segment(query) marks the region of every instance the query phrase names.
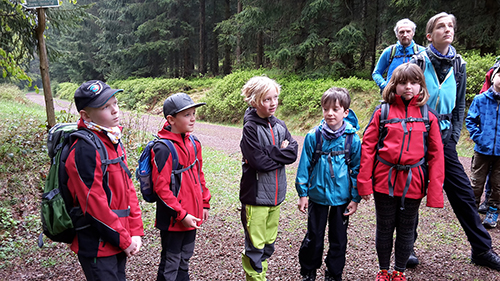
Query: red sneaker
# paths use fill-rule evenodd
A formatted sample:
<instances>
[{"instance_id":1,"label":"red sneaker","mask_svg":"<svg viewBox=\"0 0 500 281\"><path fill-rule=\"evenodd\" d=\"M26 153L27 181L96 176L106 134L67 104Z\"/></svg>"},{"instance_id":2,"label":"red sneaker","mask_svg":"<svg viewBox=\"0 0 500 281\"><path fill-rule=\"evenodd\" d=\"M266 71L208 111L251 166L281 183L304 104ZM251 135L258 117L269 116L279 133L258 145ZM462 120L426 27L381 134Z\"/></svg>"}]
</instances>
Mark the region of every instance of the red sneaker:
<instances>
[{"instance_id":1,"label":"red sneaker","mask_svg":"<svg viewBox=\"0 0 500 281\"><path fill-rule=\"evenodd\" d=\"M407 280L405 274L402 272L401 272L394 270L392 273L392 281L405 281Z\"/></svg>"},{"instance_id":2,"label":"red sneaker","mask_svg":"<svg viewBox=\"0 0 500 281\"><path fill-rule=\"evenodd\" d=\"M380 270L377 274L375 281L390 281L391 279L391 277L388 271L386 270Z\"/></svg>"}]
</instances>

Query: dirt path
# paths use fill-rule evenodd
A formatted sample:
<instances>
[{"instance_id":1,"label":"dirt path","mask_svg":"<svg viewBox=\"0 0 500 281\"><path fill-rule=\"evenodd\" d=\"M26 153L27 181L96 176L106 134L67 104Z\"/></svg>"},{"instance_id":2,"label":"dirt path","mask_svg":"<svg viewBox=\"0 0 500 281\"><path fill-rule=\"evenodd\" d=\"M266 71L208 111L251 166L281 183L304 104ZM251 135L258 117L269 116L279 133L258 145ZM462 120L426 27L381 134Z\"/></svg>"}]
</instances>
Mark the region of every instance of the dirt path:
<instances>
[{"instance_id":1,"label":"dirt path","mask_svg":"<svg viewBox=\"0 0 500 281\"><path fill-rule=\"evenodd\" d=\"M193 134L199 139L203 146L207 146L231 155L239 154L240 150L239 145L241 137L241 128L211 124L202 122L197 122L195 126L195 130ZM125 111L123 114L122 124L126 126L131 126L137 129L146 131L152 134L156 134L163 124L164 124L165 120L162 114L155 115L147 114L140 115L141 122L133 121L136 117ZM71 113L76 114L77 112L74 104L66 100L54 99L54 107L55 111L59 111L64 110ZM45 106L44 96L42 95L31 92L25 96L30 100L39 105ZM300 150L301 149L304 137L300 136L293 136L299 143ZM298 161L293 164L298 166ZM135 118L130 118L132 116Z\"/></svg>"}]
</instances>

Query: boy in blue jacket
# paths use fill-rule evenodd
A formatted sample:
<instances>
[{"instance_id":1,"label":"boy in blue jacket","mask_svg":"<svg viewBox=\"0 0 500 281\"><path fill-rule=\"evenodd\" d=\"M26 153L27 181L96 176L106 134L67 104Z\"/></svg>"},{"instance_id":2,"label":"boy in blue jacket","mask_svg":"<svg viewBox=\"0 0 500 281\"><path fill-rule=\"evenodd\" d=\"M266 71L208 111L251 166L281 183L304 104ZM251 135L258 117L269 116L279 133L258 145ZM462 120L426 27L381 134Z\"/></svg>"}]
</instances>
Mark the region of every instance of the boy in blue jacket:
<instances>
[{"instance_id":1,"label":"boy in blue jacket","mask_svg":"<svg viewBox=\"0 0 500 281\"><path fill-rule=\"evenodd\" d=\"M489 208L485 218L482 223L486 227L492 228L496 227L498 218L498 206L500 202L500 130L498 130L500 118L498 109L500 104L500 77L499 68L495 68L491 77L491 87L485 92L475 97L469 109L466 119L466 126L471 138L475 142L474 155L471 168L472 174L470 178L472 187L474 191L476 206L478 206L482 195L486 179L491 168L490 180L492 192L487 204Z\"/></svg>"},{"instance_id":2,"label":"boy in blue jacket","mask_svg":"<svg viewBox=\"0 0 500 281\"><path fill-rule=\"evenodd\" d=\"M310 131L305 138L296 178L296 188L299 198L298 207L301 212L308 213L308 219L307 232L299 251L302 280L307 281L316 279L316 270L321 267L324 244L324 238L327 221L329 225L329 242L330 246L325 261L327 268L325 274L325 280L342 280L342 274L346 259L345 258L347 243L347 229L349 216L356 212L357 206L361 199L356 188L356 178L359 171L361 146L360 138L356 133L359 127L356 115L349 108L351 100L348 91L343 88L333 87L326 91L321 98L321 104L324 118L319 125ZM316 147L316 129L321 135L321 154L315 165L312 164ZM352 134L351 148L347 150L350 156L350 161L346 161L346 140L349 134Z\"/></svg>"}]
</instances>

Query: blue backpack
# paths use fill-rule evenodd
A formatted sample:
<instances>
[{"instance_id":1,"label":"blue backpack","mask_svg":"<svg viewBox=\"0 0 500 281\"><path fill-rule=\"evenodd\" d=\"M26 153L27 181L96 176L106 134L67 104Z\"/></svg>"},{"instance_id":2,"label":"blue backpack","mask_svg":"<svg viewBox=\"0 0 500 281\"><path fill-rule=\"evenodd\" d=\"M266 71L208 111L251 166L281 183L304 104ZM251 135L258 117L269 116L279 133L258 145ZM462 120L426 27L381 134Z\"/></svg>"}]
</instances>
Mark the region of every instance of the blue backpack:
<instances>
[{"instance_id":1,"label":"blue backpack","mask_svg":"<svg viewBox=\"0 0 500 281\"><path fill-rule=\"evenodd\" d=\"M141 155L138 162L138 167L136 171L136 178L140 185L141 194L146 202L153 203L158 201L158 196L153 188L151 154L151 152L156 144L162 144L167 147L172 158L172 171L170 184L170 188L175 196L177 196L180 190L181 178L182 173L192 168L198 161L197 156L194 162L188 166L183 168L179 163L178 159L178 155L175 147L171 140L163 139L156 137L156 139L148 142ZM190 135L189 138L193 145L195 151L195 155L197 155L197 150L194 137Z\"/></svg>"}]
</instances>

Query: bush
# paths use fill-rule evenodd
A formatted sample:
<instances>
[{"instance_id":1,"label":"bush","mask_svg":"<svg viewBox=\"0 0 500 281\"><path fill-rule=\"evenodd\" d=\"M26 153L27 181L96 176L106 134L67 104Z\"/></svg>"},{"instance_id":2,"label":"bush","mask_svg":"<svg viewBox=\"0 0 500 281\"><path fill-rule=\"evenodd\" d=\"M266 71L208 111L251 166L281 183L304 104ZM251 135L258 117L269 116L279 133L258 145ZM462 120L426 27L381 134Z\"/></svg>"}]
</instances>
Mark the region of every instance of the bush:
<instances>
[{"instance_id":1,"label":"bush","mask_svg":"<svg viewBox=\"0 0 500 281\"><path fill-rule=\"evenodd\" d=\"M18 86L11 84L1 84L0 87L0 100L13 101L15 101L25 103L25 99L24 94L19 88Z\"/></svg>"},{"instance_id":2,"label":"bush","mask_svg":"<svg viewBox=\"0 0 500 281\"><path fill-rule=\"evenodd\" d=\"M264 74L265 70L253 70L249 71L237 71L224 77L224 78L216 83L212 89L207 92L205 97L200 100L207 103L207 105L200 108L198 112L200 119L210 121L210 122L235 123L239 122L242 118L247 105L244 101L241 95L241 89L246 82L252 77Z\"/></svg>"},{"instance_id":3,"label":"bush","mask_svg":"<svg viewBox=\"0 0 500 281\"><path fill-rule=\"evenodd\" d=\"M489 55L480 56L477 51L469 51L462 55L464 59L467 63L467 90L466 94L467 104L471 103L473 98L478 94L481 89L484 82L485 76L486 73L489 69L495 62L495 56Z\"/></svg>"},{"instance_id":4,"label":"bush","mask_svg":"<svg viewBox=\"0 0 500 281\"><path fill-rule=\"evenodd\" d=\"M67 100L73 101L76 89L81 85L69 82L58 83L54 88L54 93L52 94L56 97Z\"/></svg>"}]
</instances>

